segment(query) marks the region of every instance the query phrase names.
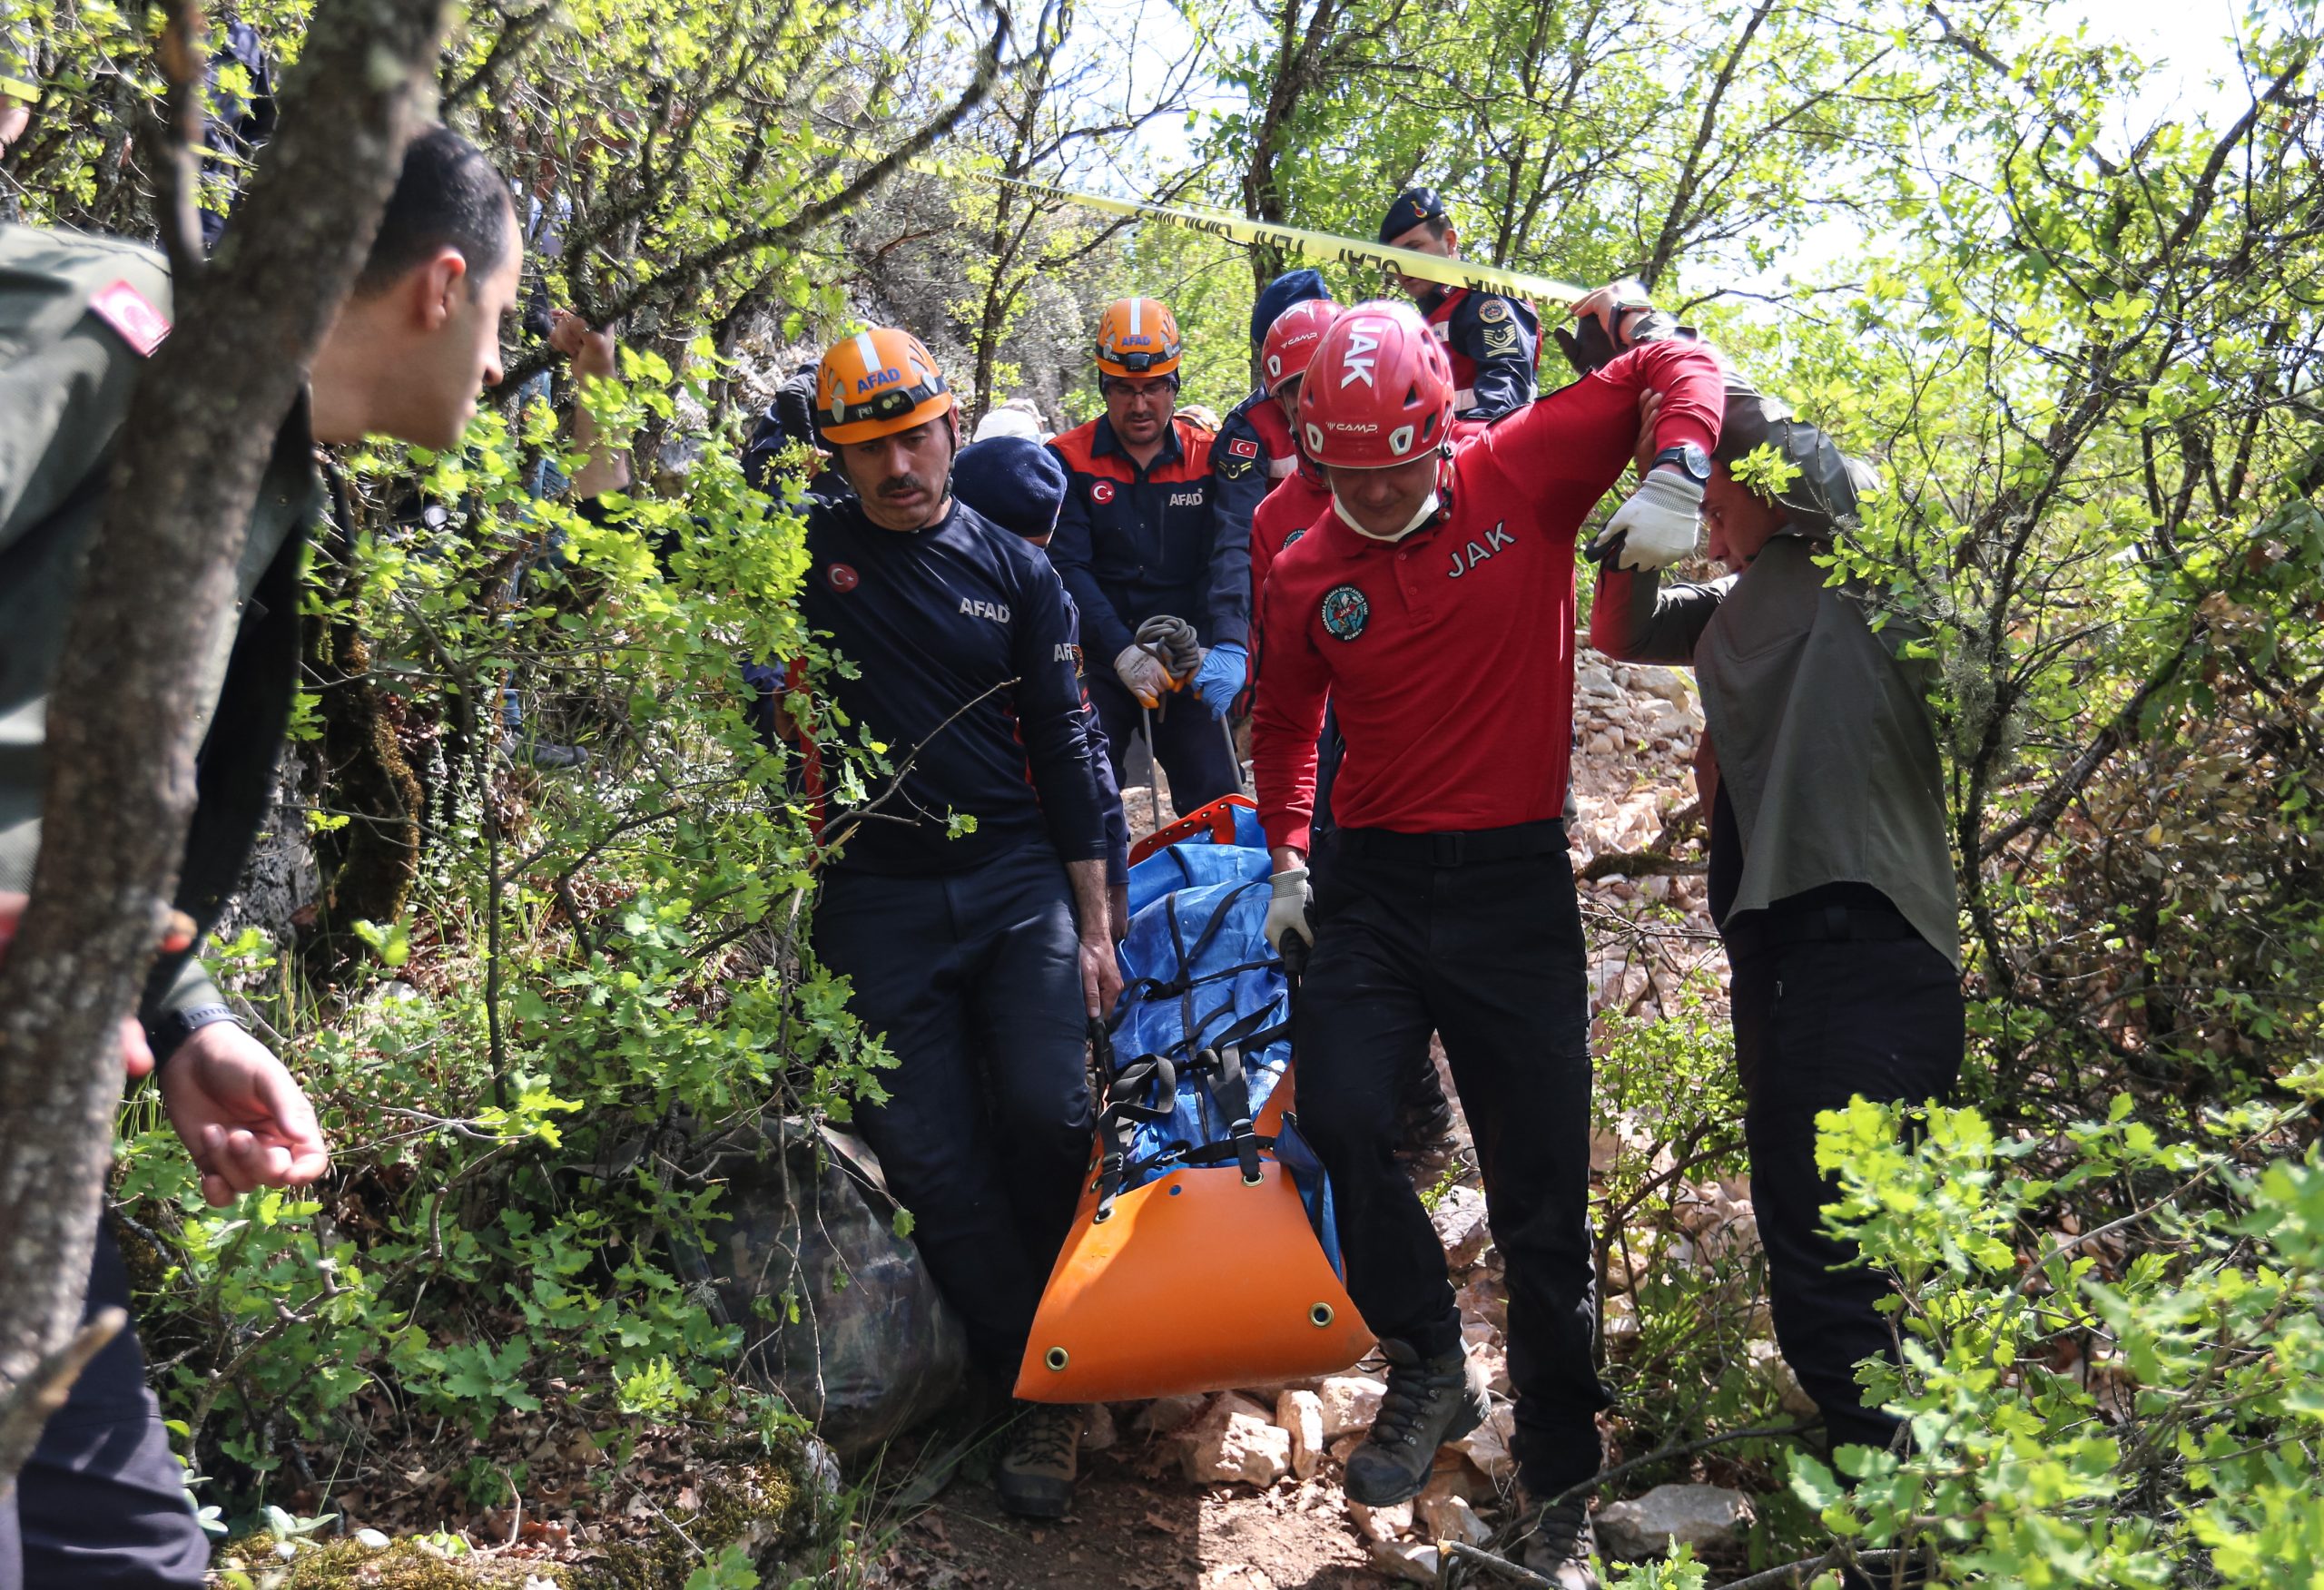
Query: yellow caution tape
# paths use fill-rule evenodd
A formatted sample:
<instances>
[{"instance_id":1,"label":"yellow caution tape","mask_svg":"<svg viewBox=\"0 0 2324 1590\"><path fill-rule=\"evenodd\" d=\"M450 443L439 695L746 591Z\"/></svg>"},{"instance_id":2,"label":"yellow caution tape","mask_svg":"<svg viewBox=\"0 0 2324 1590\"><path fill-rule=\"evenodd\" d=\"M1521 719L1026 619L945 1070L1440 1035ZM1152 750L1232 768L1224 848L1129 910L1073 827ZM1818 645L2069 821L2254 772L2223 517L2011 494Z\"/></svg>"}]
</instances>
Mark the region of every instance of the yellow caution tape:
<instances>
[{"instance_id":1,"label":"yellow caution tape","mask_svg":"<svg viewBox=\"0 0 2324 1590\"><path fill-rule=\"evenodd\" d=\"M1160 205L1113 198L1043 182L957 168L925 158L910 162L915 170L952 180L993 182L1046 194L1108 213L1151 219L1246 244L1270 243L1314 261L1354 266L1378 265L1418 280L1559 304L1575 303L1593 290L1540 276L1461 259L1448 259L1412 250L1348 239L1319 231L1264 221L1205 208Z\"/></svg>"}]
</instances>

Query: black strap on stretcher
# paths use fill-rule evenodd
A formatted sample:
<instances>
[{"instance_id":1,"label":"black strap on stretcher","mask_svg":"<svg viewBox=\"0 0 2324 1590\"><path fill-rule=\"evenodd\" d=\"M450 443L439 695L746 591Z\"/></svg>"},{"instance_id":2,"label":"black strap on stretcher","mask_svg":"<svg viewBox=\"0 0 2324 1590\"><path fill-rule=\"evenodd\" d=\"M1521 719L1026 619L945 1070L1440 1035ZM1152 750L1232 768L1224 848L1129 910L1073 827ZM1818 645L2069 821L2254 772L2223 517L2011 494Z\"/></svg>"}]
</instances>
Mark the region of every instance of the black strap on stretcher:
<instances>
[{"instance_id":1,"label":"black strap on stretcher","mask_svg":"<svg viewBox=\"0 0 2324 1590\"><path fill-rule=\"evenodd\" d=\"M1190 977L1187 969L1217 937L1239 897L1258 885L1256 879L1222 896L1189 947L1174 893L1166 904L1177 971L1171 978L1138 977L1127 986L1145 1001L1176 996L1181 1001L1181 1026L1187 1035L1166 1053L1143 1055L1116 1070L1109 1033L1098 1056L1107 1078L1106 1104L1098 1123L1105 1143L1094 1188L1100 1195L1095 1221L1109 1219L1114 1201L1126 1183L1166 1163L1204 1165L1235 1160L1247 1186L1262 1182L1260 1153L1273 1149L1275 1139L1255 1133L1242 1055L1275 1041L1289 1030L1289 1019L1274 1020L1275 1004L1237 1017L1206 1043L1203 1030L1232 1010L1231 1000L1206 1015L1196 1010L1196 988L1280 964L1271 957ZM1189 1068L1197 1075L1226 1132L1226 1141L1196 1145L1178 1141L1142 1161L1128 1159L1132 1124L1166 1122L1175 1116L1177 1078ZM1151 1106L1141 1102L1151 1087L1161 1103Z\"/></svg>"}]
</instances>

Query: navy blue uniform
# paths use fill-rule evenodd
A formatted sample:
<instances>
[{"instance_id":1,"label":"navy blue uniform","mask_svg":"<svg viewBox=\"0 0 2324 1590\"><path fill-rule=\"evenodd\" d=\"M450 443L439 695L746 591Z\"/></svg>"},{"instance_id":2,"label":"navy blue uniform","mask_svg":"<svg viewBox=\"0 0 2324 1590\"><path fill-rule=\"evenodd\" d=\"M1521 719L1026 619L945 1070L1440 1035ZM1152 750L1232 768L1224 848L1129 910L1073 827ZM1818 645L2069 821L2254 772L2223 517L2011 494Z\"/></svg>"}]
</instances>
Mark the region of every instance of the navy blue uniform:
<instances>
[{"instance_id":1,"label":"navy blue uniform","mask_svg":"<svg viewBox=\"0 0 2324 1590\"><path fill-rule=\"evenodd\" d=\"M1072 897L1062 861L1102 859L1108 847L1064 589L1042 553L957 503L940 525L913 533L882 530L851 499L810 505L803 616L858 672L829 685L852 723L890 746L891 761L923 748L899 791L846 841L816 903L812 944L826 967L851 978L853 1014L884 1039L897 1064L880 1077L886 1101L857 1104L856 1124L881 1160L891 1191L915 1217L914 1241L963 1323L974 1358L988 1373L1013 1378L1047 1277L1068 1228L1094 1125L1086 1073L1086 1026ZM946 837L952 812L977 819L973 834Z\"/></svg>"},{"instance_id":2,"label":"navy blue uniform","mask_svg":"<svg viewBox=\"0 0 2324 1590\"><path fill-rule=\"evenodd\" d=\"M1263 389L1250 394L1228 414L1211 447L1213 510L1217 518L1217 539L1224 574L1227 562L1240 574L1256 614L1258 581L1253 575L1252 522L1258 506L1276 484L1295 473L1299 464L1294 439L1280 405Z\"/></svg>"},{"instance_id":3,"label":"navy blue uniform","mask_svg":"<svg viewBox=\"0 0 2324 1590\"><path fill-rule=\"evenodd\" d=\"M1453 288L1431 294L1418 306L1450 358L1455 378L1455 417L1489 421L1524 407L1537 397L1538 320L1531 306L1521 299Z\"/></svg>"},{"instance_id":4,"label":"navy blue uniform","mask_svg":"<svg viewBox=\"0 0 2324 1590\"><path fill-rule=\"evenodd\" d=\"M811 504L807 544L811 564L800 602L806 623L857 669L857 677L828 681L839 708L889 747L894 761L926 743L898 791L852 835L834 865L846 869L899 874L957 871L1045 839L1063 860L1101 859L1107 853L1103 806L1090 770L1074 637L1062 584L1042 554L957 503L940 526L906 534L875 527L849 499ZM974 816L975 832L948 838L949 812ZM834 829L848 814L834 809L829 820Z\"/></svg>"},{"instance_id":5,"label":"navy blue uniform","mask_svg":"<svg viewBox=\"0 0 2324 1590\"><path fill-rule=\"evenodd\" d=\"M1049 446L1068 469L1068 486L1049 554L1074 598L1095 661L1087 682L1105 731L1117 781L1122 777L1122 755L1142 724L1140 707L1111 667L1143 620L1161 613L1192 623L1204 644L1248 642L1250 597L1247 524L1238 542L1223 529L1210 502L1213 436L1184 419L1175 419L1150 466L1138 468L1123 450L1108 418L1102 417L1055 438ZM1152 752L1167 773L1175 802L1183 813L1240 789L1240 772L1208 709L1189 697L1155 721Z\"/></svg>"}]
</instances>

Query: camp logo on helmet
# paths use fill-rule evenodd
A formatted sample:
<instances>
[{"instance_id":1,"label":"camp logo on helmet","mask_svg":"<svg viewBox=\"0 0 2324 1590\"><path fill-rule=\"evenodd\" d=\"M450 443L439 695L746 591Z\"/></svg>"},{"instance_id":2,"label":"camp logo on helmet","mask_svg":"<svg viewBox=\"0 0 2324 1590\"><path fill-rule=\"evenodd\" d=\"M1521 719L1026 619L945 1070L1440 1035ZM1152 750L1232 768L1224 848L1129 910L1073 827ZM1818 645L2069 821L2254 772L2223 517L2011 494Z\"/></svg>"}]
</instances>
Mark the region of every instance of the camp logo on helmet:
<instances>
[{"instance_id":1,"label":"camp logo on helmet","mask_svg":"<svg viewBox=\"0 0 2324 1590\"><path fill-rule=\"evenodd\" d=\"M1345 643L1358 638L1367 628L1369 617L1368 600L1360 589L1351 584L1334 587L1323 596L1320 607L1321 620L1327 633Z\"/></svg>"},{"instance_id":2,"label":"camp logo on helmet","mask_svg":"<svg viewBox=\"0 0 2324 1590\"><path fill-rule=\"evenodd\" d=\"M1100 505L1111 503L1116 494L1115 486L1111 481L1099 480L1092 484L1091 497L1094 502Z\"/></svg>"},{"instance_id":3,"label":"camp logo on helmet","mask_svg":"<svg viewBox=\"0 0 2324 1590\"><path fill-rule=\"evenodd\" d=\"M826 568L826 578L831 588L839 593L850 592L856 588L860 583L858 572L851 565L844 563L833 563Z\"/></svg>"}]
</instances>

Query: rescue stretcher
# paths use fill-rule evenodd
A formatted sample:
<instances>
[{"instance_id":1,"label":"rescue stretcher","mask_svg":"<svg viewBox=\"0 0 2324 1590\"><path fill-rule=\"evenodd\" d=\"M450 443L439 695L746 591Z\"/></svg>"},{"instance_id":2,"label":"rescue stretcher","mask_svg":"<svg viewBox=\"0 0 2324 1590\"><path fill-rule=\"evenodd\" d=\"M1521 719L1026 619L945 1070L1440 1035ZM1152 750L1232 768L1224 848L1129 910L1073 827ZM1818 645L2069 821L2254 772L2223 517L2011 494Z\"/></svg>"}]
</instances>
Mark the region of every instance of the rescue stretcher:
<instances>
[{"instance_id":1,"label":"rescue stretcher","mask_svg":"<svg viewBox=\"0 0 2324 1590\"><path fill-rule=\"evenodd\" d=\"M1295 983L1263 937L1271 868L1251 800L1232 794L1160 830L1132 851L1130 930L1121 947L1126 989L1097 1043L1104 1091L1089 1173L1068 1240L1048 1282L1016 1383L1017 1397L1041 1402L1119 1401L1255 1386L1334 1372L1356 1362L1374 1342L1345 1291L1327 1175L1297 1128L1289 1026Z\"/></svg>"}]
</instances>

